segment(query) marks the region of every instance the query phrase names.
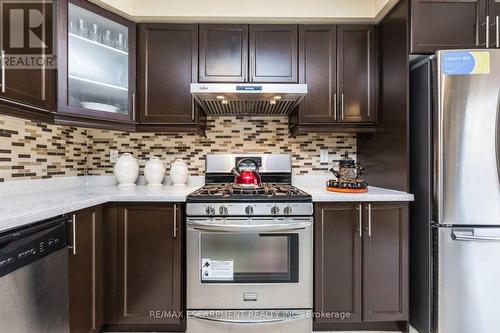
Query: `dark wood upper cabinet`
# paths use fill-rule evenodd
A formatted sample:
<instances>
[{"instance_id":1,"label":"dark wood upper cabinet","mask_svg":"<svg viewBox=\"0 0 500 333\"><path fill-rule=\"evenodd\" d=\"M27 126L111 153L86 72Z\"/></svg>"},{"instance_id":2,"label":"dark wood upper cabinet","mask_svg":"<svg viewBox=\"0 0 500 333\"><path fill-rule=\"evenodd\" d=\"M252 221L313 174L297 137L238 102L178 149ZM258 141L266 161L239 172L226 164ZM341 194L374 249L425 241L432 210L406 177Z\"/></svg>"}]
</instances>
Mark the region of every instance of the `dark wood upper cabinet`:
<instances>
[{"instance_id":1,"label":"dark wood upper cabinet","mask_svg":"<svg viewBox=\"0 0 500 333\"><path fill-rule=\"evenodd\" d=\"M500 0L489 0L488 5L488 11L490 26L490 48L500 48Z\"/></svg>"},{"instance_id":2,"label":"dark wood upper cabinet","mask_svg":"<svg viewBox=\"0 0 500 333\"><path fill-rule=\"evenodd\" d=\"M363 317L365 321L401 321L408 320L409 291L408 286L409 275L408 256L409 236L408 207L408 203L389 202L391 203L373 203L364 205L363 270Z\"/></svg>"},{"instance_id":3,"label":"dark wood upper cabinet","mask_svg":"<svg viewBox=\"0 0 500 333\"><path fill-rule=\"evenodd\" d=\"M430 54L434 53L438 50L444 49L477 48L486 46L486 18L487 0L411 0L411 53L420 54Z\"/></svg>"},{"instance_id":4,"label":"dark wood upper cabinet","mask_svg":"<svg viewBox=\"0 0 500 333\"><path fill-rule=\"evenodd\" d=\"M69 277L70 331L75 333L86 332L100 332L102 324L103 280L102 241L103 230L102 217L102 206L98 206L79 211L70 216L73 220L70 230L69 238L71 245L69 259Z\"/></svg>"},{"instance_id":5,"label":"dark wood upper cabinet","mask_svg":"<svg viewBox=\"0 0 500 333\"><path fill-rule=\"evenodd\" d=\"M374 122L376 118L377 99L376 50L375 26L342 25L344 26L338 26L338 88L339 94L338 99L339 103L337 116L339 122L352 122L356 123L361 122Z\"/></svg>"},{"instance_id":6,"label":"dark wood upper cabinet","mask_svg":"<svg viewBox=\"0 0 500 333\"><path fill-rule=\"evenodd\" d=\"M180 314L184 309L184 269L182 248L184 239L180 206L173 204L123 204L118 207L117 278L117 302L118 312L117 319L119 323L127 325L121 328L132 328L136 329L178 331L184 329L184 320L180 317L159 316L155 317L150 315L151 311L164 311Z\"/></svg>"},{"instance_id":7,"label":"dark wood upper cabinet","mask_svg":"<svg viewBox=\"0 0 500 333\"><path fill-rule=\"evenodd\" d=\"M199 25L199 82L244 82L248 81L248 25L219 24Z\"/></svg>"},{"instance_id":8,"label":"dark wood upper cabinet","mask_svg":"<svg viewBox=\"0 0 500 333\"><path fill-rule=\"evenodd\" d=\"M144 126L169 127L174 131L194 129L201 125L202 111L198 109L190 91L190 84L197 81L198 71L198 26L194 24L141 24L140 29L139 80L140 91L139 116L139 123Z\"/></svg>"},{"instance_id":9,"label":"dark wood upper cabinet","mask_svg":"<svg viewBox=\"0 0 500 333\"><path fill-rule=\"evenodd\" d=\"M361 322L362 318L362 271L362 238L359 231L360 225L360 217L359 205L355 203L321 203L315 205L315 248L314 311L318 313L334 313L338 315L328 318L315 317L314 330L330 329L329 324L333 322Z\"/></svg>"},{"instance_id":10,"label":"dark wood upper cabinet","mask_svg":"<svg viewBox=\"0 0 500 333\"><path fill-rule=\"evenodd\" d=\"M298 53L297 49L298 39L298 29L297 25L250 25L249 33L250 55L250 82L275 83L294 83L298 82L298 74L297 61Z\"/></svg>"},{"instance_id":11,"label":"dark wood upper cabinet","mask_svg":"<svg viewBox=\"0 0 500 333\"><path fill-rule=\"evenodd\" d=\"M51 112L54 111L55 95L55 70L52 68L36 68L32 69L22 68L9 68L5 65L0 64L0 103L3 107L1 112L26 118L48 120ZM2 54L8 59L12 56L16 57L11 61L12 63L26 61L18 56L26 50L19 51L4 43L3 48L0 48L0 57ZM0 22L5 37L9 32L10 26L17 26L15 21L18 16L12 15L10 18L11 22L7 21ZM45 18L45 24L52 29L53 18L50 14L50 9L47 7L45 9L48 13ZM13 8L19 8L19 4L3 0L0 0L0 6L13 6ZM51 43L44 41L51 47L54 55L56 54L56 41L51 41ZM45 54L40 51L39 56L47 55L47 62L54 59L51 54ZM38 55L26 54L27 58ZM44 6L49 6L48 2Z\"/></svg>"},{"instance_id":12,"label":"dark wood upper cabinet","mask_svg":"<svg viewBox=\"0 0 500 333\"><path fill-rule=\"evenodd\" d=\"M3 90L0 86L0 101L7 104L16 105L20 107L47 113L54 111L55 91L54 69L5 69L5 80L3 83ZM2 85L1 78L0 85Z\"/></svg>"},{"instance_id":13,"label":"dark wood upper cabinet","mask_svg":"<svg viewBox=\"0 0 500 333\"><path fill-rule=\"evenodd\" d=\"M325 26L319 25L313 25L309 26L300 26L299 31L299 72L300 82L308 84L308 94L299 105L299 115L301 123L335 123L337 118L337 27L329 25Z\"/></svg>"},{"instance_id":14,"label":"dark wood upper cabinet","mask_svg":"<svg viewBox=\"0 0 500 333\"><path fill-rule=\"evenodd\" d=\"M87 1L81 0L59 0L58 5L58 109L56 115L56 123L102 128L134 130L136 100L136 24ZM93 34L94 28L97 33Z\"/></svg>"},{"instance_id":15,"label":"dark wood upper cabinet","mask_svg":"<svg viewBox=\"0 0 500 333\"><path fill-rule=\"evenodd\" d=\"M372 131L377 118L377 95L378 83L376 33L376 27L369 25L311 25L299 27L299 74L300 82L308 84L308 93L304 100L291 114L289 124L292 135L301 133L342 131L355 132Z\"/></svg>"}]
</instances>

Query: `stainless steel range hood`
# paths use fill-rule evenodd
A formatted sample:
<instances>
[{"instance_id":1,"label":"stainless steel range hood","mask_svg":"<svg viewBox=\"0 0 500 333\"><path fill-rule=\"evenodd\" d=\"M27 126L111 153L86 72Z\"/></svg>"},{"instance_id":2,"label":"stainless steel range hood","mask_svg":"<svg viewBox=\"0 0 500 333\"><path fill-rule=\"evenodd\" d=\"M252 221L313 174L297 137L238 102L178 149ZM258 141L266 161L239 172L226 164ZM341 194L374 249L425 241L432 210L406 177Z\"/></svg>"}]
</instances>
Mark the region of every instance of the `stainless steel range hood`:
<instances>
[{"instance_id":1,"label":"stainless steel range hood","mask_svg":"<svg viewBox=\"0 0 500 333\"><path fill-rule=\"evenodd\" d=\"M207 84L193 83L191 86L191 92L195 100L208 115L288 115L301 101L307 93L307 84L223 84L215 83Z\"/></svg>"}]
</instances>

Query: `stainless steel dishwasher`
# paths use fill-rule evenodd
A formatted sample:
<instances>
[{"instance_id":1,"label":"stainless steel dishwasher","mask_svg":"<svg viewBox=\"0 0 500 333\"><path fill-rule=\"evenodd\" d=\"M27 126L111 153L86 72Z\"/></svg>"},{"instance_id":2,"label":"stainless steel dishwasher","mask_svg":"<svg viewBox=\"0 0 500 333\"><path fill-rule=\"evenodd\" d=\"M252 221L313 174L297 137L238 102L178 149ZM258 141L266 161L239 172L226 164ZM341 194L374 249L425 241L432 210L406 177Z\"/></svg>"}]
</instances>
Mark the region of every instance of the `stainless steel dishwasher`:
<instances>
[{"instance_id":1,"label":"stainless steel dishwasher","mask_svg":"<svg viewBox=\"0 0 500 333\"><path fill-rule=\"evenodd\" d=\"M0 235L0 332L13 333L64 333L69 332L68 267L67 232L67 219L61 217L41 222L27 227L5 232Z\"/></svg>"}]
</instances>

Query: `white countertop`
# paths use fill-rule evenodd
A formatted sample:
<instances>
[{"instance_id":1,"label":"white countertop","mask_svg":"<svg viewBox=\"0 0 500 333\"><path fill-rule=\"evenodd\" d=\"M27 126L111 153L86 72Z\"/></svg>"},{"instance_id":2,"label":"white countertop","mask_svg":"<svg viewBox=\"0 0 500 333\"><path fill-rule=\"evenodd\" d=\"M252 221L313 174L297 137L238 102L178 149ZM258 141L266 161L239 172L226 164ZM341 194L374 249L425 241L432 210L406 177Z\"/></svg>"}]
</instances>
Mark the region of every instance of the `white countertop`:
<instances>
[{"instance_id":1,"label":"white countertop","mask_svg":"<svg viewBox=\"0 0 500 333\"><path fill-rule=\"evenodd\" d=\"M373 202L384 201L414 201L414 195L404 192L381 188L380 187L368 186L368 193L351 193L353 194L330 192L326 190L326 182L333 177L329 174L325 174L323 175L315 175L311 176L307 175L295 175L292 180L293 185L310 194L312 197L313 202L352 202L369 201Z\"/></svg>"},{"instance_id":2,"label":"white countertop","mask_svg":"<svg viewBox=\"0 0 500 333\"><path fill-rule=\"evenodd\" d=\"M364 193L339 193L327 191L325 186L305 185L296 186L312 196L313 202L355 202L368 201L372 202L387 201L413 201L413 195L409 193L369 186L368 188L368 192Z\"/></svg>"},{"instance_id":3,"label":"white countertop","mask_svg":"<svg viewBox=\"0 0 500 333\"><path fill-rule=\"evenodd\" d=\"M183 187L177 187L166 185L159 188L152 188L142 185L131 188L121 188L114 185L113 177L72 177L68 179L60 179L36 181L16 181L0 184L0 232L49 218L108 202L185 202L187 195L204 185L204 177L192 177L189 184ZM346 194L329 192L325 189L323 178L319 177L298 176L293 179L293 184L311 195L314 202L329 201L333 202L360 201L413 201L413 195L407 193L374 187L369 187L368 193L360 194Z\"/></svg>"},{"instance_id":4,"label":"white countertop","mask_svg":"<svg viewBox=\"0 0 500 333\"><path fill-rule=\"evenodd\" d=\"M5 195L0 196L0 232L25 225L45 219L72 212L89 207L109 202L185 202L187 195L194 191L204 184L196 183L182 187L176 187L167 185L160 188L152 188L142 185L131 188L121 188L114 185L105 185L83 184L79 187L67 188L28 193L17 193L13 195Z\"/></svg>"}]
</instances>

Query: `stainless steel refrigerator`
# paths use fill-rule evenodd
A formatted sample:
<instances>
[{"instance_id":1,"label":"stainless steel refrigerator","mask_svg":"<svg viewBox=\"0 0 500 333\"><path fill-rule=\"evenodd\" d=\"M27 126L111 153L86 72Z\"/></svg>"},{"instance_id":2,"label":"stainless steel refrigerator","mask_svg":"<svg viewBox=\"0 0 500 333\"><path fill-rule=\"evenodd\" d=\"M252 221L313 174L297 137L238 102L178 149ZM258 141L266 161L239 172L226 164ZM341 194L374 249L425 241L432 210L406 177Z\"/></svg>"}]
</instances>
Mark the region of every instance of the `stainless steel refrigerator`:
<instances>
[{"instance_id":1,"label":"stainless steel refrigerator","mask_svg":"<svg viewBox=\"0 0 500 333\"><path fill-rule=\"evenodd\" d=\"M412 63L410 73L410 126L411 192L415 194L415 201L411 207L410 249L410 323L421 332L456 333L489 333L500 332L500 126L500 50L452 50L440 51L434 56L419 59Z\"/></svg>"}]
</instances>

